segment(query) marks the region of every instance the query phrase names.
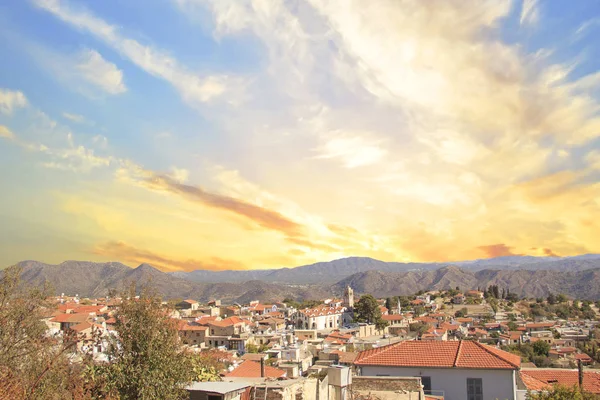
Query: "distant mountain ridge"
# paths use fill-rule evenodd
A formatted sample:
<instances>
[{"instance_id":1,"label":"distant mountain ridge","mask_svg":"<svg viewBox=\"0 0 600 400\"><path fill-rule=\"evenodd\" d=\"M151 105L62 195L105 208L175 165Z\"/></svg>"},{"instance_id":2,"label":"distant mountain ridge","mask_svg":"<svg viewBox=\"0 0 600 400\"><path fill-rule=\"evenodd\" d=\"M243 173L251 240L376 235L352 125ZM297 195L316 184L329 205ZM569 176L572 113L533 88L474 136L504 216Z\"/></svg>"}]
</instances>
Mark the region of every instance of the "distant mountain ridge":
<instances>
[{"instance_id":1,"label":"distant mountain ridge","mask_svg":"<svg viewBox=\"0 0 600 400\"><path fill-rule=\"evenodd\" d=\"M22 280L29 284L40 286L46 283L51 285L57 295L63 293L70 295L78 294L87 297L105 297L111 288L119 291L126 290L132 282L140 284L151 284L156 291L166 298L191 298L205 302L215 298L230 302L246 303L252 300L269 301L289 297L303 299L314 299L327 297L330 293L318 288L309 288L305 286L298 286L275 284L255 280L242 283L230 283L226 282L213 284L207 283L191 282L161 271L148 264L142 264L136 268L132 268L117 262L100 263L81 261L66 261L57 265L47 264L35 261L25 261L17 264L23 268Z\"/></svg>"},{"instance_id":2,"label":"distant mountain ridge","mask_svg":"<svg viewBox=\"0 0 600 400\"><path fill-rule=\"evenodd\" d=\"M513 256L453 263L407 263L385 262L369 258L355 257L297 267L271 270L237 271L202 271L165 273L145 263L133 269L119 262L98 263L82 261L66 261L56 266L35 261L24 261L18 264L23 268L23 281L34 285L51 284L57 293L76 294L83 296L104 297L110 289L124 290L130 282L149 283L166 298L192 298L202 301L218 298L224 301L243 303L253 300L270 301L290 297L298 299L321 299L340 294L346 285L351 285L359 293L370 293L381 297L403 294L411 294L419 290L444 289L458 287L467 290L496 284L518 294L533 297L545 296L549 293L563 293L574 297L594 299L600 298L600 255L585 255L565 258L550 258Z\"/></svg>"},{"instance_id":3,"label":"distant mountain ridge","mask_svg":"<svg viewBox=\"0 0 600 400\"><path fill-rule=\"evenodd\" d=\"M507 256L488 259L440 263L414 263L386 262L366 257L352 257L290 268L263 270L231 271L233 270L219 271L197 270L189 272L171 272L176 277L192 281L209 283L224 282L241 282L258 279L269 282L297 284L311 284L334 283L341 279L357 273L369 271L394 272L421 271L435 270L450 265L458 266L466 270L476 271L486 269L500 269L504 270L515 269L538 270L569 270L576 271L600 267L600 254L589 254L585 255L561 258L559 257Z\"/></svg>"}]
</instances>

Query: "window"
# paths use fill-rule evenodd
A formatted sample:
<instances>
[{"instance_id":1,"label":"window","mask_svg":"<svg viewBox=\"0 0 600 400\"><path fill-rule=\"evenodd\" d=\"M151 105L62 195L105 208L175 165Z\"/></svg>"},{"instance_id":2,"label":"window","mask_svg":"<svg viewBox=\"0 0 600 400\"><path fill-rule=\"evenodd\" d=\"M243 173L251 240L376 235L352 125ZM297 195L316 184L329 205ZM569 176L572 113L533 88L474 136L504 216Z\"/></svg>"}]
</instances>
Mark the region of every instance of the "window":
<instances>
[{"instance_id":1,"label":"window","mask_svg":"<svg viewBox=\"0 0 600 400\"><path fill-rule=\"evenodd\" d=\"M467 400L483 400L483 396L482 379L480 378L467 378Z\"/></svg>"},{"instance_id":2,"label":"window","mask_svg":"<svg viewBox=\"0 0 600 400\"><path fill-rule=\"evenodd\" d=\"M207 396L208 400L222 400L223 398L222 396L216 395L209 395Z\"/></svg>"},{"instance_id":3,"label":"window","mask_svg":"<svg viewBox=\"0 0 600 400\"><path fill-rule=\"evenodd\" d=\"M429 392L432 390L431 385L431 377L427 376L421 376L422 386L423 384L423 390L427 393L425 394L430 394Z\"/></svg>"}]
</instances>

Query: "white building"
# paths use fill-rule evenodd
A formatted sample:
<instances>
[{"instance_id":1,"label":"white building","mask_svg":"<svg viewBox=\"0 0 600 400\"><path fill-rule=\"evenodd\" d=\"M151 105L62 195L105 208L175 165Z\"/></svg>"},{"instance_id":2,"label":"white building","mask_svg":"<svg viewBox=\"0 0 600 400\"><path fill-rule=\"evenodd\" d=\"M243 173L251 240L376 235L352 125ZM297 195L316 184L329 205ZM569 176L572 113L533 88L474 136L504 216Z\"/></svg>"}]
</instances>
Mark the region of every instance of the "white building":
<instances>
[{"instance_id":1,"label":"white building","mask_svg":"<svg viewBox=\"0 0 600 400\"><path fill-rule=\"evenodd\" d=\"M352 318L346 307L340 306L330 306L322 304L316 307L299 310L295 315L295 325L300 329L325 330L323 329L338 329L351 322Z\"/></svg>"},{"instance_id":2,"label":"white building","mask_svg":"<svg viewBox=\"0 0 600 400\"><path fill-rule=\"evenodd\" d=\"M445 400L492 400L499 399L516 400L517 384L517 376L520 366L520 357L489 346L472 341L403 341L395 344L361 352L355 361L360 376L401 376L408 377L417 376L421 378L426 394L443 394Z\"/></svg>"}]
</instances>

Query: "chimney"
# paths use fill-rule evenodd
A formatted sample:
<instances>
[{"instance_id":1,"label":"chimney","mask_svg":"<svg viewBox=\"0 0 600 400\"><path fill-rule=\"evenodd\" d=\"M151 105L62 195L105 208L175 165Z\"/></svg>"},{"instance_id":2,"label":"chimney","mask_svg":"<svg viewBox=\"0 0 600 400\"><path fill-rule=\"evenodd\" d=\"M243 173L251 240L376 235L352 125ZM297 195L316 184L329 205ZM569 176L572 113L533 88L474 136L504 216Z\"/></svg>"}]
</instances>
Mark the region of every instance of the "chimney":
<instances>
[{"instance_id":1,"label":"chimney","mask_svg":"<svg viewBox=\"0 0 600 400\"><path fill-rule=\"evenodd\" d=\"M578 360L578 381L580 390L583 390L583 385L584 375L582 361L580 360Z\"/></svg>"},{"instance_id":2,"label":"chimney","mask_svg":"<svg viewBox=\"0 0 600 400\"><path fill-rule=\"evenodd\" d=\"M261 378L264 378L266 374L265 372L265 368L264 359L265 358L261 357L260 362L260 370Z\"/></svg>"}]
</instances>

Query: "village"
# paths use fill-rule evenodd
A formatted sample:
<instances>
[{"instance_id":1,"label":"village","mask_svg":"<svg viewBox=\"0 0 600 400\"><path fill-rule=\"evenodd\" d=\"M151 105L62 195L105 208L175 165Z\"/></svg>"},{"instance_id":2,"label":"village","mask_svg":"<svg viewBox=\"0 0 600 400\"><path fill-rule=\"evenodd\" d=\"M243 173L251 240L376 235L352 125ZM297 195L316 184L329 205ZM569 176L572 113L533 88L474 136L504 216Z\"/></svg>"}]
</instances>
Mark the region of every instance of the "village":
<instances>
[{"instance_id":1,"label":"village","mask_svg":"<svg viewBox=\"0 0 600 400\"><path fill-rule=\"evenodd\" d=\"M522 299L495 286L482 290L451 290L422 292L409 296L378 299L370 295L356 296L351 286L346 288L342 297L300 303L290 299L266 304L254 300L246 304L223 304L217 298L203 305L192 298L164 304L173 306L170 317L176 324L181 346L214 359L218 378L194 383L187 388L191 399L215 400L220 399L332 399L377 398L445 400L526 399L527 394L546 390L554 385L578 386L588 393L600 394L600 335L597 304L552 295L545 299ZM45 316L48 334L55 336L77 334L77 352L92 352L96 360L103 361L105 349L102 339L114 334L115 312L122 301L118 296L94 299L63 295L51 299L57 307ZM101 338L90 347L88 338Z\"/></svg>"}]
</instances>

